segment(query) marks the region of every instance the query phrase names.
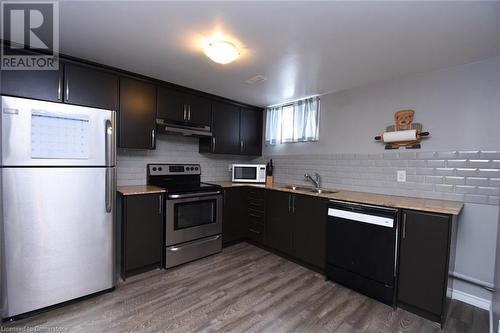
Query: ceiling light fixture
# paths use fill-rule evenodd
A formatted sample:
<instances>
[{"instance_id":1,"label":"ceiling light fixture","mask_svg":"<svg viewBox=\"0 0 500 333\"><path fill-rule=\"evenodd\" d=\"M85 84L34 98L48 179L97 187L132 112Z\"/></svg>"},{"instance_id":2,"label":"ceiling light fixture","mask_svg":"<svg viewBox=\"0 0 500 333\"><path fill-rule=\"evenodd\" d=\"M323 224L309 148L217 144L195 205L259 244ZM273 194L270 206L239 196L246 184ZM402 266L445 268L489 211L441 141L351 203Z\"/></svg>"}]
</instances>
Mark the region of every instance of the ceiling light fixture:
<instances>
[{"instance_id":1,"label":"ceiling light fixture","mask_svg":"<svg viewBox=\"0 0 500 333\"><path fill-rule=\"evenodd\" d=\"M208 43L204 49L204 53L212 60L217 63L222 64L227 64L233 61L239 57L240 53L235 45L227 41L213 41Z\"/></svg>"}]
</instances>

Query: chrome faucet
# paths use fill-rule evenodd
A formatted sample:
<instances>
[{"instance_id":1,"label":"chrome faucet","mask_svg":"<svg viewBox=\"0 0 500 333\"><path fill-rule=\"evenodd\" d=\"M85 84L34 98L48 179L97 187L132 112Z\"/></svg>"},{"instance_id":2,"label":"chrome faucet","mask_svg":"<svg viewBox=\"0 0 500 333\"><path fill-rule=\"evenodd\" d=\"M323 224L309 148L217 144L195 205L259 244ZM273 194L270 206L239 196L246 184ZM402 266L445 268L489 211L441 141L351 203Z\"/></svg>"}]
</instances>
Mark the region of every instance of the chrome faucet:
<instances>
[{"instance_id":1,"label":"chrome faucet","mask_svg":"<svg viewBox=\"0 0 500 333\"><path fill-rule=\"evenodd\" d=\"M315 186L315 188L320 188L321 186L321 177L318 173L314 173L314 179L309 173L305 173L304 176L305 180L307 181L311 181Z\"/></svg>"}]
</instances>

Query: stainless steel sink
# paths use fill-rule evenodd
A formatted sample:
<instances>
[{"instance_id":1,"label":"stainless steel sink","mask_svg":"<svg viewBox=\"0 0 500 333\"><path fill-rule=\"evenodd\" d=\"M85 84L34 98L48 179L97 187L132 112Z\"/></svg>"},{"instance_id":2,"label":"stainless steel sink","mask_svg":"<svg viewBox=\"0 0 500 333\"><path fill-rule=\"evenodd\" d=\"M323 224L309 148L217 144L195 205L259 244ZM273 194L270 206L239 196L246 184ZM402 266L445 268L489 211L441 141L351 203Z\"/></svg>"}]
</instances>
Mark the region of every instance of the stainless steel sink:
<instances>
[{"instance_id":1,"label":"stainless steel sink","mask_svg":"<svg viewBox=\"0 0 500 333\"><path fill-rule=\"evenodd\" d=\"M338 192L338 191L324 189L322 188L317 188L302 186L292 185L288 185L284 187L287 189L289 189L295 191L301 191L319 194L330 194Z\"/></svg>"},{"instance_id":2,"label":"stainless steel sink","mask_svg":"<svg viewBox=\"0 0 500 333\"><path fill-rule=\"evenodd\" d=\"M313 189L311 192L319 194L331 194L339 192L334 190L330 190L319 188L317 189Z\"/></svg>"}]
</instances>

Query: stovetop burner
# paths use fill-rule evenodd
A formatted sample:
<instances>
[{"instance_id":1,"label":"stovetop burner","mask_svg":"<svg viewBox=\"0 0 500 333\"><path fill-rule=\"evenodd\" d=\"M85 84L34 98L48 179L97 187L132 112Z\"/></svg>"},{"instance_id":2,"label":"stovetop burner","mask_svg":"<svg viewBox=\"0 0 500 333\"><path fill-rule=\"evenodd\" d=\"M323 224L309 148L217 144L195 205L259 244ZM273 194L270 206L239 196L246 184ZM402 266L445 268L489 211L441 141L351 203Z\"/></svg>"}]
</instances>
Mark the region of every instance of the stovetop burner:
<instances>
[{"instance_id":1,"label":"stovetop burner","mask_svg":"<svg viewBox=\"0 0 500 333\"><path fill-rule=\"evenodd\" d=\"M199 164L147 164L147 184L161 187L166 189L168 193L191 193L220 190L222 186L206 183L200 181L201 167Z\"/></svg>"}]
</instances>

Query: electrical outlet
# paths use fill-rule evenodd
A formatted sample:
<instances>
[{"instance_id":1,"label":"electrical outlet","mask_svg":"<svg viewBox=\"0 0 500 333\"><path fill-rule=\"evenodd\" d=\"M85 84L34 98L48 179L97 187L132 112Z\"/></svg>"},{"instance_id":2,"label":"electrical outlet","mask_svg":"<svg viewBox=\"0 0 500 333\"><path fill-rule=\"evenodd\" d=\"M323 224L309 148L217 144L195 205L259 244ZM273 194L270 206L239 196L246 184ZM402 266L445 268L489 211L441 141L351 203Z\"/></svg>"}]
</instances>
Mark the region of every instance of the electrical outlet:
<instances>
[{"instance_id":1,"label":"electrical outlet","mask_svg":"<svg viewBox=\"0 0 500 333\"><path fill-rule=\"evenodd\" d=\"M398 170L397 173L397 181L400 182L406 182L406 170Z\"/></svg>"}]
</instances>

